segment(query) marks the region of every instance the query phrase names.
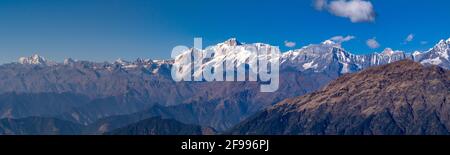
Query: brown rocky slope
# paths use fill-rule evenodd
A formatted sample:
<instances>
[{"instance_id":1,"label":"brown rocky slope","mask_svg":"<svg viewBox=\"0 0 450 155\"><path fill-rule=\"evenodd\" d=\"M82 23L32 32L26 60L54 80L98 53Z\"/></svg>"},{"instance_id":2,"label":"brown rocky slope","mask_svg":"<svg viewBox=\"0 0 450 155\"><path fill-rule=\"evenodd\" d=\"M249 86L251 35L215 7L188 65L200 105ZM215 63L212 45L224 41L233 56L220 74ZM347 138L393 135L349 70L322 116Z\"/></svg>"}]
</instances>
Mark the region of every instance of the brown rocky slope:
<instances>
[{"instance_id":1,"label":"brown rocky slope","mask_svg":"<svg viewBox=\"0 0 450 155\"><path fill-rule=\"evenodd\" d=\"M436 66L426 67L418 63L408 60L404 60L395 63L367 69L357 73L342 76L321 90L307 95L282 101L273 107L253 116L231 129L227 134L258 134L281 135L286 134L293 135L297 134L306 135L445 135L450 134L450 71L441 68Z\"/></svg>"}]
</instances>

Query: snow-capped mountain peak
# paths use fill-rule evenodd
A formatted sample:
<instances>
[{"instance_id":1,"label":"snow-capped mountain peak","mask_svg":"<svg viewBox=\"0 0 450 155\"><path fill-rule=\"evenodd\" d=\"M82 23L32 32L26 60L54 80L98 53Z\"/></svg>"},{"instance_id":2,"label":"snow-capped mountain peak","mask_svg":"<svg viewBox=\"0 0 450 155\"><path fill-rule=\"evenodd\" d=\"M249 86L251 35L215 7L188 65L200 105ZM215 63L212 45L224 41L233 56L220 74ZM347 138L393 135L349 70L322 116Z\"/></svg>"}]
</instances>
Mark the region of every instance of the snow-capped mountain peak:
<instances>
[{"instance_id":1,"label":"snow-capped mountain peak","mask_svg":"<svg viewBox=\"0 0 450 155\"><path fill-rule=\"evenodd\" d=\"M414 55L414 60L419 62L423 64L438 65L445 68L449 69L450 67L450 62L449 58L450 52L450 48L449 43L450 45L450 39L446 39L448 40L441 40L432 48L425 52L418 54Z\"/></svg>"},{"instance_id":2,"label":"snow-capped mountain peak","mask_svg":"<svg viewBox=\"0 0 450 155\"><path fill-rule=\"evenodd\" d=\"M335 45L336 43L334 41L330 40L326 40L322 42L322 44L327 45Z\"/></svg>"},{"instance_id":3,"label":"snow-capped mountain peak","mask_svg":"<svg viewBox=\"0 0 450 155\"><path fill-rule=\"evenodd\" d=\"M247 44L239 42L236 38L231 38L224 42L213 46L210 46L203 50L197 49L192 48L183 52L175 58L174 63L175 66L181 66L177 72L177 76L182 77L189 77L193 74L194 79L198 80L202 78L203 70L208 68L215 67L227 67L225 68L228 72L228 69L234 69L233 65L237 67L242 67L248 64L256 64L256 58L267 58L269 61L278 60L280 59L281 55L273 57L269 55L269 51L276 53L281 53L278 47L267 44L261 43L257 43ZM195 62L195 64L200 64L192 68L190 64L186 64L186 62L190 62L193 56L196 60L193 61L201 61L199 62ZM225 62L228 65L224 65ZM194 71L192 74L192 69Z\"/></svg>"},{"instance_id":4,"label":"snow-capped mountain peak","mask_svg":"<svg viewBox=\"0 0 450 155\"><path fill-rule=\"evenodd\" d=\"M440 57L445 58L447 60L449 60L449 56L450 46L449 48L450 39L446 40L448 41L441 40L430 52L434 52L435 53Z\"/></svg>"},{"instance_id":5,"label":"snow-capped mountain peak","mask_svg":"<svg viewBox=\"0 0 450 155\"><path fill-rule=\"evenodd\" d=\"M40 56L36 54L35 54L29 57L20 57L18 61L21 64L40 65L44 65L47 64L47 60L43 57Z\"/></svg>"},{"instance_id":6,"label":"snow-capped mountain peak","mask_svg":"<svg viewBox=\"0 0 450 155\"><path fill-rule=\"evenodd\" d=\"M123 58L118 58L115 62L115 63L123 65L125 65L129 64L129 62L122 59Z\"/></svg>"},{"instance_id":7,"label":"snow-capped mountain peak","mask_svg":"<svg viewBox=\"0 0 450 155\"><path fill-rule=\"evenodd\" d=\"M76 61L71 58L66 58L63 63L65 64L63 65L71 65L75 63Z\"/></svg>"},{"instance_id":8,"label":"snow-capped mountain peak","mask_svg":"<svg viewBox=\"0 0 450 155\"><path fill-rule=\"evenodd\" d=\"M440 47L448 45L448 41L450 40L442 40L444 39L440 40L436 46L434 47Z\"/></svg>"},{"instance_id":9,"label":"snow-capped mountain peak","mask_svg":"<svg viewBox=\"0 0 450 155\"><path fill-rule=\"evenodd\" d=\"M386 55L390 55L394 54L394 52L391 48L387 48L381 53Z\"/></svg>"},{"instance_id":10,"label":"snow-capped mountain peak","mask_svg":"<svg viewBox=\"0 0 450 155\"><path fill-rule=\"evenodd\" d=\"M238 46L243 44L236 39L238 38L231 38L222 43L227 45L230 46Z\"/></svg>"},{"instance_id":11,"label":"snow-capped mountain peak","mask_svg":"<svg viewBox=\"0 0 450 155\"><path fill-rule=\"evenodd\" d=\"M415 51L411 54L414 60L415 59L417 59L415 58L419 56L423 53L419 51Z\"/></svg>"},{"instance_id":12,"label":"snow-capped mountain peak","mask_svg":"<svg viewBox=\"0 0 450 155\"><path fill-rule=\"evenodd\" d=\"M153 63L154 61L150 59L147 59L137 58L134 63L139 64L144 64L144 65Z\"/></svg>"},{"instance_id":13,"label":"snow-capped mountain peak","mask_svg":"<svg viewBox=\"0 0 450 155\"><path fill-rule=\"evenodd\" d=\"M394 50L391 48L385 48L381 54L381 55L391 57L391 56L400 55L404 55L404 52L399 50Z\"/></svg>"}]
</instances>

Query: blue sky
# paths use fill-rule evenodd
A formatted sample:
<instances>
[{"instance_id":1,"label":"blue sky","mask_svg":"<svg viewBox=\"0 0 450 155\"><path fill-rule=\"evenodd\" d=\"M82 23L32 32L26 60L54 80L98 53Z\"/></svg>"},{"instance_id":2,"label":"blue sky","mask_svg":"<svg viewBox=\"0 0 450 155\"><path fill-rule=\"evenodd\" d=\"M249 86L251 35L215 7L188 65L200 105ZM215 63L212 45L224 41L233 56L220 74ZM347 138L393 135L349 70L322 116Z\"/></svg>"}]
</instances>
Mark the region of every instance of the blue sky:
<instances>
[{"instance_id":1,"label":"blue sky","mask_svg":"<svg viewBox=\"0 0 450 155\"><path fill-rule=\"evenodd\" d=\"M298 48L308 44L319 43L334 36L355 36L352 40L343 43L343 47L354 54L378 52L388 47L409 52L413 50L424 50L433 46L438 40L450 38L450 1L444 0L369 0L375 14L374 20L356 21L351 20L352 15L344 15L333 7L332 0L327 1L325 7L318 9L313 0L135 0L0 0L0 63L16 61L18 57L30 55L36 53L55 61L61 61L67 57L83 60L104 61L112 61L118 58L132 60L138 57L151 58L169 58L171 50L175 45L193 45L193 37L203 37L204 45L211 45L235 37L246 43L261 42L279 46L283 51ZM371 48L367 46L367 40L374 38L379 44L379 48ZM296 42L296 47L284 47L285 41ZM409 34L413 34L412 41L405 41Z\"/></svg>"}]
</instances>

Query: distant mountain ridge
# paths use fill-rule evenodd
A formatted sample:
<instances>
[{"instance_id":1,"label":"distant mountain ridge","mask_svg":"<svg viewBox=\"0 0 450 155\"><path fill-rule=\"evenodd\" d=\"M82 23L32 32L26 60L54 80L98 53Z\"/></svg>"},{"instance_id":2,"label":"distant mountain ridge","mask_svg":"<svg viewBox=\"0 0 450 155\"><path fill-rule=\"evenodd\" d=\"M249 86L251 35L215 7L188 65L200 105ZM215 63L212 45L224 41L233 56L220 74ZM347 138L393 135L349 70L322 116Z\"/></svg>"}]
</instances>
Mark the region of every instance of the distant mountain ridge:
<instances>
[{"instance_id":1,"label":"distant mountain ridge","mask_svg":"<svg viewBox=\"0 0 450 155\"><path fill-rule=\"evenodd\" d=\"M72 122L60 120L59 119L44 117L25 117L27 118L15 119L8 118L0 119L0 135L77 135L82 133L83 126Z\"/></svg>"},{"instance_id":2,"label":"distant mountain ridge","mask_svg":"<svg viewBox=\"0 0 450 155\"><path fill-rule=\"evenodd\" d=\"M310 67L313 66L326 66L326 61L322 60L327 58L329 53L333 57L338 59L343 67L344 72L350 72L356 69L363 69L371 66L375 66L389 63L405 59L409 59L426 64L440 65L442 67L448 69L450 44L450 38L446 40L440 40L435 46L424 52L416 51L414 53L408 54L402 51L395 50L388 48L379 53L375 53L359 55L352 54L341 47L341 45L332 41L328 40L318 44L313 44L294 50L290 50L282 53L279 58L283 64L280 65L295 66L301 71L309 69L323 69L323 67ZM268 44L260 43L246 44L242 43L235 38L232 38L224 42L200 51L197 49L190 49L178 56L182 57L187 54L199 54L195 52L203 52L203 57L210 54L214 50L213 57L203 64L215 64L216 67L218 62L222 62L226 59L238 62L238 66L242 63L248 63L249 56L245 54L246 47L253 47L259 51L262 49L272 49L276 51L280 51L277 47ZM104 68L110 68L114 64L123 69L130 69L142 67L149 68L155 65L161 65L163 64L170 65L178 62L175 60L159 60L143 59L139 58L134 61L127 61L119 58L114 63L97 63L102 64ZM78 63L89 63L86 61L79 61L69 58L65 59L63 63L57 63L50 61L45 58L35 54L29 57L20 57L17 63L31 65L57 65L55 64L72 65ZM100 66L93 65L94 68L101 69ZM358 68L351 69L352 64ZM326 54L321 56L317 54ZM91 65L96 63L90 63Z\"/></svg>"},{"instance_id":3,"label":"distant mountain ridge","mask_svg":"<svg viewBox=\"0 0 450 155\"><path fill-rule=\"evenodd\" d=\"M113 128L112 131L107 131L99 133L93 132L89 126L82 125L72 122L49 117L24 117L26 118L14 119L8 118L0 119L0 135L97 135L102 134L125 135L209 135L216 134L216 132L213 128L203 127L197 125L185 124L172 119L163 119L160 117L150 117L134 123L130 122L126 125L122 127Z\"/></svg>"},{"instance_id":4,"label":"distant mountain ridge","mask_svg":"<svg viewBox=\"0 0 450 155\"><path fill-rule=\"evenodd\" d=\"M129 125L121 128L116 129L110 132L104 133L107 135L211 135L216 134L216 131L212 128L205 127L201 127L197 125L184 124L172 119L163 119L160 117L155 117L147 119Z\"/></svg>"}]
</instances>

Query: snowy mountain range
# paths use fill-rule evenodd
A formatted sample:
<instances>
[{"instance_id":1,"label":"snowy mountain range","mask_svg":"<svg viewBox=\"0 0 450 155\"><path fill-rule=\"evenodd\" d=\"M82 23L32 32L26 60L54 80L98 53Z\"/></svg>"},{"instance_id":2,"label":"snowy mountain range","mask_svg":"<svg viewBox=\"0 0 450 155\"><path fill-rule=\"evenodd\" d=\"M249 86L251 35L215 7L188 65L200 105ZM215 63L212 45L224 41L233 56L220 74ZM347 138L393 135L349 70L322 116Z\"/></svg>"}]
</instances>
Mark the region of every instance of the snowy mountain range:
<instances>
[{"instance_id":1,"label":"snowy mountain range","mask_svg":"<svg viewBox=\"0 0 450 155\"><path fill-rule=\"evenodd\" d=\"M314 44L306 46L300 49L292 50L282 53L279 57L281 70L289 68L299 71L304 71L311 70L315 72L321 72L334 65L339 68L339 73L349 73L358 71L369 67L381 65L405 59L411 59L426 65L438 65L449 70L450 66L449 58L450 46L449 48L450 38L446 41L442 40L439 43L429 50L424 52L415 52L412 54L408 54L402 51L394 50L387 48L380 53L375 53L363 55L356 55L349 52L342 48L339 44L328 39L320 44ZM226 61L235 63L236 67L255 62L248 62L252 56L246 49L250 47L258 50L259 57L269 57L262 52L273 49L271 50L279 51L278 47L262 43L244 44L233 38L201 51L202 55L214 55L206 61L200 63L204 64L198 67L201 69L194 73L194 76L200 76L204 67L211 65L215 67L222 65ZM174 60L176 64L180 58L189 56L191 54L199 54L198 50L189 49ZM185 67L189 69L180 70L180 74L190 74L190 67Z\"/></svg>"},{"instance_id":2,"label":"snowy mountain range","mask_svg":"<svg viewBox=\"0 0 450 155\"><path fill-rule=\"evenodd\" d=\"M348 73L355 72L373 66L381 65L405 59L411 59L426 65L437 65L447 69L450 68L449 54L450 50L450 39L442 40L432 48L427 51L421 52L417 51L411 54L406 53L402 51L394 50L387 48L383 52L361 55L356 55L347 51L338 44L330 40L326 40L320 44L312 44L299 49L283 52L279 57L281 69L291 68L300 71L312 70L317 73L324 70L331 65L338 65L341 73ZM240 42L234 37L224 42L200 51L191 49L182 53L176 60L164 60L138 59L134 61L127 61L119 59L112 63L104 63L103 67L110 68L112 64L120 68L125 69L148 68L155 67L153 72L157 72L158 67L164 64L169 65L180 63L179 59L191 54L200 52L204 56L208 55L212 56L206 61L202 60L202 64L193 76L201 76L202 69L208 66L212 66L217 67L223 65L224 61L233 62L238 66L254 62L249 62L251 56L246 48L254 48L260 51L274 50L279 51L278 47L262 43L245 44ZM56 65L57 63L48 60L38 55L34 55L30 57L21 57L18 62L21 64L36 65ZM82 62L67 58L62 65L71 65ZM188 66L178 72L182 74L190 74L192 69ZM266 55L257 55L261 57Z\"/></svg>"},{"instance_id":3,"label":"snowy mountain range","mask_svg":"<svg viewBox=\"0 0 450 155\"><path fill-rule=\"evenodd\" d=\"M413 59L418 62L422 62L420 63L425 64L437 65L447 69L449 69L450 67L449 55L450 49L450 38L448 39L439 41L439 43L432 48L430 49L426 52L420 53L422 52L414 52L412 55Z\"/></svg>"}]
</instances>

